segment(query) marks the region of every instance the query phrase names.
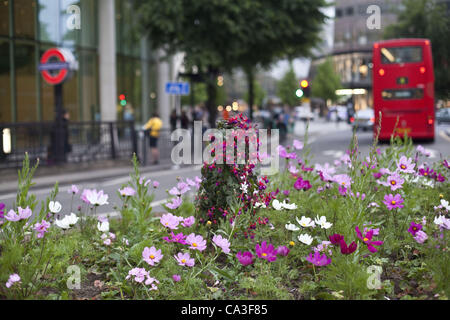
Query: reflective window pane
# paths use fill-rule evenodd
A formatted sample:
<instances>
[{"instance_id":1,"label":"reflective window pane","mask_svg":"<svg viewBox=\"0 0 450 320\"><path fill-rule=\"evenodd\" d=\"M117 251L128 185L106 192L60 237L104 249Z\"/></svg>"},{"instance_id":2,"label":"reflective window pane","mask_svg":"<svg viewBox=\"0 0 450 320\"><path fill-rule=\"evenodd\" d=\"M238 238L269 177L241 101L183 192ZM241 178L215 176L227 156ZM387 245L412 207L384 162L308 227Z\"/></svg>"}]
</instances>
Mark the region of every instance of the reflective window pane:
<instances>
[{"instance_id":1,"label":"reflective window pane","mask_svg":"<svg viewBox=\"0 0 450 320\"><path fill-rule=\"evenodd\" d=\"M16 0L13 2L14 6L14 20L15 34L17 37L35 39L35 18L36 0Z\"/></svg>"},{"instance_id":2,"label":"reflective window pane","mask_svg":"<svg viewBox=\"0 0 450 320\"><path fill-rule=\"evenodd\" d=\"M9 48L9 42L0 40L0 122L12 122L11 105L10 69Z\"/></svg>"},{"instance_id":3,"label":"reflective window pane","mask_svg":"<svg viewBox=\"0 0 450 320\"><path fill-rule=\"evenodd\" d=\"M17 121L21 122L28 121L37 121L36 77L37 69L35 61L35 46L32 44L22 44L16 42L15 49L15 61L16 73L15 71L16 79L16 92L17 114Z\"/></svg>"},{"instance_id":4,"label":"reflective window pane","mask_svg":"<svg viewBox=\"0 0 450 320\"><path fill-rule=\"evenodd\" d=\"M0 1L0 35L9 35L9 9L10 1L8 0L3 0L5 1Z\"/></svg>"}]
</instances>

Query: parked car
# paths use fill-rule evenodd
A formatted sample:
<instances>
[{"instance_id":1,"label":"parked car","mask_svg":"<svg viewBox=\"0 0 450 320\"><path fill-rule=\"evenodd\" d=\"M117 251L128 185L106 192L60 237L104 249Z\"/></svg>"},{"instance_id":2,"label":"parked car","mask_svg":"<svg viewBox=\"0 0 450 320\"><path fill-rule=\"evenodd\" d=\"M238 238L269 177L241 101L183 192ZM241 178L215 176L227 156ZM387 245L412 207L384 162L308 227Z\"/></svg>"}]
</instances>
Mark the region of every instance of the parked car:
<instances>
[{"instance_id":1,"label":"parked car","mask_svg":"<svg viewBox=\"0 0 450 320\"><path fill-rule=\"evenodd\" d=\"M371 130L373 130L373 126L375 121L374 110L372 109L365 109L356 112L354 117L350 117L350 121L354 129L356 126L356 130L361 129L364 131Z\"/></svg>"},{"instance_id":2,"label":"parked car","mask_svg":"<svg viewBox=\"0 0 450 320\"><path fill-rule=\"evenodd\" d=\"M444 122L450 123L450 108L443 108L445 109L440 109L436 111L436 120L438 124L441 123L446 123Z\"/></svg>"},{"instance_id":3,"label":"parked car","mask_svg":"<svg viewBox=\"0 0 450 320\"><path fill-rule=\"evenodd\" d=\"M347 121L348 119L347 107L343 106L331 106L328 113L327 118L328 121Z\"/></svg>"}]
</instances>

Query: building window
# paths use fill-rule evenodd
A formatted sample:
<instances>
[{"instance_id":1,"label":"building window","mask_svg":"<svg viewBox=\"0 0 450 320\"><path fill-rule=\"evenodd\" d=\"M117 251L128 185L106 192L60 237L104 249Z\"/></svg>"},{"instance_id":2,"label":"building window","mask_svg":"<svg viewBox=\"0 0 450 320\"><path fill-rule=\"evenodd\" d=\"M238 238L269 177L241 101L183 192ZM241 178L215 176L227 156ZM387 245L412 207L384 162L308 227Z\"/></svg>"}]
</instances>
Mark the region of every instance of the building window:
<instances>
[{"instance_id":1,"label":"building window","mask_svg":"<svg viewBox=\"0 0 450 320\"><path fill-rule=\"evenodd\" d=\"M14 23L15 33L16 37L34 39L35 37L35 18L36 0L16 0L13 2L14 8Z\"/></svg>"},{"instance_id":2,"label":"building window","mask_svg":"<svg viewBox=\"0 0 450 320\"><path fill-rule=\"evenodd\" d=\"M37 102L36 77L37 69L35 55L35 45L27 43L16 43L15 46L15 58L14 56L16 83L16 96L17 122L36 121L38 112L37 107Z\"/></svg>"},{"instance_id":3,"label":"building window","mask_svg":"<svg viewBox=\"0 0 450 320\"><path fill-rule=\"evenodd\" d=\"M340 8L336 8L335 14L336 18L339 18L343 16L343 10Z\"/></svg>"},{"instance_id":4,"label":"building window","mask_svg":"<svg viewBox=\"0 0 450 320\"><path fill-rule=\"evenodd\" d=\"M348 16L352 16L354 13L354 8L352 7L347 7L345 11L346 15Z\"/></svg>"},{"instance_id":5,"label":"building window","mask_svg":"<svg viewBox=\"0 0 450 320\"><path fill-rule=\"evenodd\" d=\"M0 35L5 35L5 36L9 35L9 1L0 1Z\"/></svg>"}]
</instances>

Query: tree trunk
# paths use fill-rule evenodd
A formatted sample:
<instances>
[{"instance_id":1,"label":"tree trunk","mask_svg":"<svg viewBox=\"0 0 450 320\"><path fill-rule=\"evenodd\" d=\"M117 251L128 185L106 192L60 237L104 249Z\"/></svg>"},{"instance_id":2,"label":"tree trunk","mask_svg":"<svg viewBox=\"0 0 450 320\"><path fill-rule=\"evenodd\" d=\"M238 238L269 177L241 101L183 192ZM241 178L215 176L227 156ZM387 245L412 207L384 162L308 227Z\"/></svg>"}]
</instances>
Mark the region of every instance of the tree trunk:
<instances>
[{"instance_id":1,"label":"tree trunk","mask_svg":"<svg viewBox=\"0 0 450 320\"><path fill-rule=\"evenodd\" d=\"M248 100L249 114L249 118L252 122L253 120L253 115L254 95L254 72L253 68L248 68L246 71L248 86Z\"/></svg>"}]
</instances>

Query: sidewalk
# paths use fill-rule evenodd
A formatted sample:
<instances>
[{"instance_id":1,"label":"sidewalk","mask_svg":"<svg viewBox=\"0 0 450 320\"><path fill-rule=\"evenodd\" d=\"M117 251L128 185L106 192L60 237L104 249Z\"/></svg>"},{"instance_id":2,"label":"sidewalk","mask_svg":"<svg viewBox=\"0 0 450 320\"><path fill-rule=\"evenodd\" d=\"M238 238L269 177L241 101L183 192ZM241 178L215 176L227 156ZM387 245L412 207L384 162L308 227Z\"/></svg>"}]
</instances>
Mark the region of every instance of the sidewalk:
<instances>
[{"instance_id":1,"label":"sidewalk","mask_svg":"<svg viewBox=\"0 0 450 320\"><path fill-rule=\"evenodd\" d=\"M130 159L129 161L119 160L114 161L112 160L89 163L74 163L58 166L46 167L42 166L37 168L33 180L34 186L39 188L52 187L57 182L61 185L82 182L94 181L128 175L134 170ZM0 170L2 178L0 184L0 194L12 193L17 191L18 177L17 173L18 169ZM163 164L140 167L141 172L154 172L169 169L174 165L169 161L165 164Z\"/></svg>"}]
</instances>

